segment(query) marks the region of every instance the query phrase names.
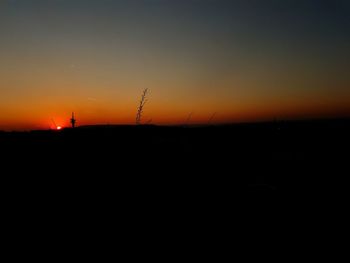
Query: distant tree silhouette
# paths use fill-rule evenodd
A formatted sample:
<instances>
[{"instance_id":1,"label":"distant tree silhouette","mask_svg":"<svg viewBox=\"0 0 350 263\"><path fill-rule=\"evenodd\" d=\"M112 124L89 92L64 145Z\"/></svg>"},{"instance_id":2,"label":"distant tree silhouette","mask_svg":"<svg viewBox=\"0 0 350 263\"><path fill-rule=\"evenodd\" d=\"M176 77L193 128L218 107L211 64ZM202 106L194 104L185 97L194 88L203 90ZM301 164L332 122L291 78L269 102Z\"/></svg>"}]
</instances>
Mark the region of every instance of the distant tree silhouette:
<instances>
[{"instance_id":1,"label":"distant tree silhouette","mask_svg":"<svg viewBox=\"0 0 350 263\"><path fill-rule=\"evenodd\" d=\"M74 112L72 112L72 117L70 121L73 129L74 127L75 129L76 120L74 114Z\"/></svg>"},{"instance_id":2,"label":"distant tree silhouette","mask_svg":"<svg viewBox=\"0 0 350 263\"><path fill-rule=\"evenodd\" d=\"M139 106L137 111L136 118L136 123L137 125L141 124L141 120L144 106L146 104L147 100L146 96L147 96L148 89L145 89L142 94Z\"/></svg>"}]
</instances>

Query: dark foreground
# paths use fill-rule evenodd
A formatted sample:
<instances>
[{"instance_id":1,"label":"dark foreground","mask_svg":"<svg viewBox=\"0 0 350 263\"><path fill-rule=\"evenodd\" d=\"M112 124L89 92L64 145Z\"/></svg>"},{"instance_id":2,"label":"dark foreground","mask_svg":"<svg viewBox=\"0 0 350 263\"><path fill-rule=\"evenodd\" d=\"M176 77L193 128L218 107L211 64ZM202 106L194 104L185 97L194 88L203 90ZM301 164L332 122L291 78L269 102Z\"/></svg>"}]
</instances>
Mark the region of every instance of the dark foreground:
<instances>
[{"instance_id":1,"label":"dark foreground","mask_svg":"<svg viewBox=\"0 0 350 263\"><path fill-rule=\"evenodd\" d=\"M325 207L337 207L348 193L350 134L350 122L346 120L329 121L287 122L201 127L107 126L83 127L58 131L36 131L25 133L0 133L2 214L11 224L4 224L5 228L11 232L10 236L16 239L14 231L28 237L25 244L30 244L40 228L45 238L62 239L64 243L72 246L93 244L93 250L101 243L103 249L116 247L109 240L122 239L122 243L127 247L128 242L141 242L141 247L152 246L151 238L158 238L157 248L170 249L165 240L179 241L193 250L194 245L210 242L210 247L217 245L221 249L230 245L224 239L236 236L239 229L243 231L243 237L253 242L246 231L264 231L258 245L264 244L274 228L283 236L287 236L284 231L289 228L291 233L299 229L297 222L305 224L307 214L318 206L322 213L335 216L335 212L326 212ZM293 219L281 229L273 227L287 219ZM316 224L324 215L309 221L308 229ZM180 251L175 248L172 255L176 255ZM130 255L136 254L131 245ZM296 211L302 211L295 220ZM338 211L346 211L342 205ZM322 224L322 236L326 229ZM234 223L238 218L242 223ZM145 249L145 253L153 250Z\"/></svg>"},{"instance_id":2,"label":"dark foreground","mask_svg":"<svg viewBox=\"0 0 350 263\"><path fill-rule=\"evenodd\" d=\"M328 202L339 203L348 192L350 145L350 122L346 120L332 120L334 121L286 122L200 127L118 126L106 126L84 127L59 131L36 131L24 133L0 133L2 194L4 192L4 202L17 211L22 211L19 207L32 211L36 206L42 214L48 209L54 211L69 211L73 213L88 212L90 217L108 213L127 216L131 222L155 214L160 218L167 215L173 218L177 216L205 212L205 216L220 215L225 218L239 207L250 211L257 211L260 218L260 211L279 211L283 209L298 209L302 206L308 210L320 205L324 206Z\"/></svg>"},{"instance_id":3,"label":"dark foreground","mask_svg":"<svg viewBox=\"0 0 350 263\"><path fill-rule=\"evenodd\" d=\"M147 197L156 194L158 199L163 195L176 199L193 195L197 198L219 198L229 198L236 193L287 194L294 195L303 192L320 191L328 192L342 186L349 173L348 166L350 143L350 122L346 120L332 120L334 121L284 122L201 127L117 126L95 126L57 131L36 131L24 133L0 133L0 139L2 170L2 179L14 182L26 192L30 193L36 189L65 196L66 194L111 195L122 193L129 198Z\"/></svg>"}]
</instances>

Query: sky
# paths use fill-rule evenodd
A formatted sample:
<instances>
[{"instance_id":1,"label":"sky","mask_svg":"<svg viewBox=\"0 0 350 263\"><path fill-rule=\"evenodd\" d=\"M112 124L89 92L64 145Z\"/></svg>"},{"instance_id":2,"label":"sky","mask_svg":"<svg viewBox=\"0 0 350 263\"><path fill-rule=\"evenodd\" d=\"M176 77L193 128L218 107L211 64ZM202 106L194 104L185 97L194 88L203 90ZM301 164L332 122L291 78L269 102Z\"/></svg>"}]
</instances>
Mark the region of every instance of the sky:
<instances>
[{"instance_id":1,"label":"sky","mask_svg":"<svg viewBox=\"0 0 350 263\"><path fill-rule=\"evenodd\" d=\"M68 126L71 112L75 111L78 125L93 124L125 124L134 123L138 104L143 90L149 88L148 101L144 108L143 122L158 124L180 124L185 122L191 113L190 123L207 123L215 112L212 123L258 121L284 119L344 117L350 116L350 0L128 0L0 0L0 130L43 129L53 128L52 118L58 126Z\"/></svg>"}]
</instances>

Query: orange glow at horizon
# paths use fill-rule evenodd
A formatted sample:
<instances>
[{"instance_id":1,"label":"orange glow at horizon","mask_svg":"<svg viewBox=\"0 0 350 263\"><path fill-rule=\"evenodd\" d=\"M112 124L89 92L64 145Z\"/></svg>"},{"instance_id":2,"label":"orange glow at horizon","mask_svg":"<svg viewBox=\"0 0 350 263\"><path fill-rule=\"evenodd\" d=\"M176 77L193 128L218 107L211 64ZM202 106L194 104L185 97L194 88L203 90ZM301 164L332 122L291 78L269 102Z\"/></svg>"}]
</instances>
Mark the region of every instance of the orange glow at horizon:
<instances>
[{"instance_id":1,"label":"orange glow at horizon","mask_svg":"<svg viewBox=\"0 0 350 263\"><path fill-rule=\"evenodd\" d=\"M294 5L286 1L231 1L222 0L184 1L135 1L66 0L54 1L29 1L0 1L0 130L20 130L55 129L59 127L71 127L70 119L72 111L76 114L77 126L100 124L134 124L139 101L143 90L148 88L149 92L141 123L164 125L248 122L283 119L350 117L350 76L348 72L350 57L349 46L350 4L321 3L305 4L303 0Z\"/></svg>"},{"instance_id":2,"label":"orange glow at horizon","mask_svg":"<svg viewBox=\"0 0 350 263\"><path fill-rule=\"evenodd\" d=\"M149 100L145 106L142 119L142 123L149 123L161 125L197 124L218 123L230 123L252 121L268 121L276 119L311 118L349 116L350 110L349 106L341 106L334 101L315 103L312 105L294 102L289 104L285 103L267 103L257 101L249 103L236 102L236 105L209 102L197 103L190 105L179 105L175 103L159 103L150 95ZM39 107L32 107L29 105L23 109L27 108L30 110L18 110L12 115L5 115L0 116L0 130L22 130L45 129L58 129L64 127L70 127L70 120L72 109L76 114L77 126L100 124L134 124L137 106L137 97L133 103L116 105L109 103L102 105L97 104L93 105L79 105L74 108L68 103L62 103L61 108L59 103L46 104ZM58 126L54 126L51 120L52 118ZM214 118L210 120L211 116L216 112ZM192 115L188 121L189 114ZM9 118L4 118L4 116L9 116ZM12 111L9 108L7 112Z\"/></svg>"}]
</instances>

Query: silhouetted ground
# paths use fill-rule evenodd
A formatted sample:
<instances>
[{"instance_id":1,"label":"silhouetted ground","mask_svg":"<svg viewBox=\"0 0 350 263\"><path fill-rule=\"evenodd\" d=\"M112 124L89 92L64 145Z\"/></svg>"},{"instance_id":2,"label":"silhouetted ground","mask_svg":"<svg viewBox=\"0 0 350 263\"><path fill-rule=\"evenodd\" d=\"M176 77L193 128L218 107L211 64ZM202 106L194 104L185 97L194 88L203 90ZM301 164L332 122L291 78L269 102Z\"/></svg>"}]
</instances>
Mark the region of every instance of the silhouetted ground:
<instances>
[{"instance_id":1,"label":"silhouetted ground","mask_svg":"<svg viewBox=\"0 0 350 263\"><path fill-rule=\"evenodd\" d=\"M123 220L122 226L126 226L151 236L151 227L172 229L174 236L185 228L196 229L199 239L204 234L203 229L213 228L226 232L232 225L231 221L246 215L254 215L242 220L250 222L250 229L256 227L270 231L263 222L265 217L270 225L282 221L281 211L287 211L286 218L292 218L294 210L310 211L316 207L335 206L348 192L350 129L350 120L332 120L328 121L309 121L230 125L202 127L122 126L94 126L56 131L39 131L16 133L0 133L1 161L1 183L4 205L9 207L8 215L14 215L12 220L21 225L32 217L53 220L60 231L65 231L67 224L81 229L80 238L86 234L86 229L92 226L112 229L116 220ZM271 213L280 214L271 218Z\"/></svg>"},{"instance_id":2,"label":"silhouetted ground","mask_svg":"<svg viewBox=\"0 0 350 263\"><path fill-rule=\"evenodd\" d=\"M333 120L329 121L304 121L230 125L202 127L127 126L93 126L57 131L38 131L18 133L0 133L1 158L6 167L11 168L3 176L24 185L27 189L41 187L48 190L52 187L61 191L72 191L103 194L107 192L123 193L127 195L150 195L154 192L177 196L187 195L192 193L200 198L202 194L207 197L211 195L230 195L236 192L290 193L294 194L300 191L320 190L325 191L338 187L347 176L349 155L349 138L350 122L346 120Z\"/></svg>"}]
</instances>

